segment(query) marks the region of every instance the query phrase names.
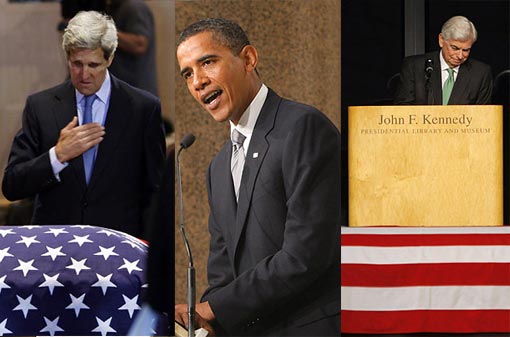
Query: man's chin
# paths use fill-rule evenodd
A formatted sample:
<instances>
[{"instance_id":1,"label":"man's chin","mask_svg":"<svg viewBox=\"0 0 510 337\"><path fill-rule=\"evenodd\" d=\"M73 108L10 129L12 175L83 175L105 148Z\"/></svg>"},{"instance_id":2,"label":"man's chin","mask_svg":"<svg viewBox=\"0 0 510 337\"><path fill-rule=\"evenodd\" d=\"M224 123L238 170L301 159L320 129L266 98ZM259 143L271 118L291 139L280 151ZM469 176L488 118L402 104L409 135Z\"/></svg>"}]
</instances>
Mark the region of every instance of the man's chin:
<instances>
[{"instance_id":1,"label":"man's chin","mask_svg":"<svg viewBox=\"0 0 510 337\"><path fill-rule=\"evenodd\" d=\"M452 67L457 67L464 63L466 61L455 61L457 62L452 62Z\"/></svg>"},{"instance_id":2,"label":"man's chin","mask_svg":"<svg viewBox=\"0 0 510 337\"><path fill-rule=\"evenodd\" d=\"M93 90L92 90L88 88L79 87L77 88L76 88L79 92L85 96L88 96L94 94Z\"/></svg>"},{"instance_id":3,"label":"man's chin","mask_svg":"<svg viewBox=\"0 0 510 337\"><path fill-rule=\"evenodd\" d=\"M229 119L229 115L228 114L221 111L207 109L207 107L204 107L204 108L211 116L216 122L221 123L226 121Z\"/></svg>"}]
</instances>

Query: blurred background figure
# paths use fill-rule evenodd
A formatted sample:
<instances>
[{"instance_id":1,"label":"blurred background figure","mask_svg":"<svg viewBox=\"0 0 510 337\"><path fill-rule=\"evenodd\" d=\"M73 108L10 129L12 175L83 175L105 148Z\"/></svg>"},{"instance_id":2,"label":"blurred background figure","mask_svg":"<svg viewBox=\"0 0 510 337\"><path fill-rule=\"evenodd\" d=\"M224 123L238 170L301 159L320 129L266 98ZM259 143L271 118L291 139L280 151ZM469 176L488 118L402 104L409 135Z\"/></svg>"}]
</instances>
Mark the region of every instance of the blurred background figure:
<instances>
[{"instance_id":1,"label":"blurred background figure","mask_svg":"<svg viewBox=\"0 0 510 337\"><path fill-rule=\"evenodd\" d=\"M167 156L160 189L151 208L147 224L150 228L147 278L148 282L148 296L144 301L141 312L136 318L131 327L128 336L153 335L174 336L174 330L173 318L174 304L174 251L173 247L174 235L175 198L174 194L175 188L174 178L175 168L175 147L171 144L167 149Z\"/></svg>"}]
</instances>

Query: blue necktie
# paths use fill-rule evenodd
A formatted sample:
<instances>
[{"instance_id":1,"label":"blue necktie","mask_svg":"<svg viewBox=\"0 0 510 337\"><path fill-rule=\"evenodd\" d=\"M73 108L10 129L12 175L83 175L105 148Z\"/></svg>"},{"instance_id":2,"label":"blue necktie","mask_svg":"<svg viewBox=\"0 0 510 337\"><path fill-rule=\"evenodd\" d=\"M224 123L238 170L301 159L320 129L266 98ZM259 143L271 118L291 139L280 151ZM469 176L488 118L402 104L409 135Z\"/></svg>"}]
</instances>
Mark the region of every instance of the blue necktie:
<instances>
[{"instance_id":1,"label":"blue necktie","mask_svg":"<svg viewBox=\"0 0 510 337\"><path fill-rule=\"evenodd\" d=\"M96 145L83 153L83 159L85 172L85 176L87 185L89 183L93 168L95 159ZM82 125L85 124L92 123L93 120L92 115L92 107L93 103L97 97L95 94L94 95L86 96L85 98L85 102L83 114L83 121Z\"/></svg>"}]
</instances>

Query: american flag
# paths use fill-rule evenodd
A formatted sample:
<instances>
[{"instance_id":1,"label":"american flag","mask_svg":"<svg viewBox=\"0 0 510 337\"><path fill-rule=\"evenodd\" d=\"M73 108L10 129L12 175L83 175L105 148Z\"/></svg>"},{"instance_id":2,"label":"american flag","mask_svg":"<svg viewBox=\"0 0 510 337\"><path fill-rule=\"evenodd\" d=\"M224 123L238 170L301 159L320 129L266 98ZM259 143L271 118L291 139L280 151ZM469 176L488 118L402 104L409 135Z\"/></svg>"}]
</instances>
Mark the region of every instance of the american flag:
<instances>
[{"instance_id":1,"label":"american flag","mask_svg":"<svg viewBox=\"0 0 510 337\"><path fill-rule=\"evenodd\" d=\"M341 234L341 316L342 333L413 333L417 332L440 333L510 333L510 227L416 228L344 228Z\"/></svg>"},{"instance_id":2,"label":"american flag","mask_svg":"<svg viewBox=\"0 0 510 337\"><path fill-rule=\"evenodd\" d=\"M145 286L145 271L147 247L143 242L127 234L105 228L88 226L0 226L0 335L125 335L141 306Z\"/></svg>"}]
</instances>

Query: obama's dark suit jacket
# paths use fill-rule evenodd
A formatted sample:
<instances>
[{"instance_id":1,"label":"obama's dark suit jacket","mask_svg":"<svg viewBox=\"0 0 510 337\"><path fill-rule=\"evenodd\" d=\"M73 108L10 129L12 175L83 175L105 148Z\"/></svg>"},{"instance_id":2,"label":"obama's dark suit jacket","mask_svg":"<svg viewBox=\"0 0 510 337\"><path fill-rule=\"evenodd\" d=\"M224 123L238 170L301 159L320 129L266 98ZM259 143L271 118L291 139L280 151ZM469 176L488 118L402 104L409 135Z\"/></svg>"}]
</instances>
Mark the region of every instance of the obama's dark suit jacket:
<instances>
[{"instance_id":1,"label":"obama's dark suit jacket","mask_svg":"<svg viewBox=\"0 0 510 337\"><path fill-rule=\"evenodd\" d=\"M164 161L165 146L160 104L159 99L144 91L137 89L111 75L111 95L105 123L105 136L99 146L92 176L88 186L85 181L82 155L69 161L69 165L59 173L60 181L54 176L49 157L49 149L56 144L61 130L77 115L75 90L70 81L50 89L29 96L23 113L22 128L15 136L2 183L2 190L6 198L14 200L35 196L35 202L32 224L80 224L97 225L120 230L136 236L142 235L142 213L148 205L153 193L159 189L161 171Z\"/></svg>"},{"instance_id":2,"label":"obama's dark suit jacket","mask_svg":"<svg viewBox=\"0 0 510 337\"><path fill-rule=\"evenodd\" d=\"M201 300L208 301L216 317L220 331L230 336L251 335L323 336L339 335L340 289L339 253L340 203L340 136L337 129L326 116L315 108L283 99L270 90L259 116L247 151L238 204L236 204L230 168L232 146L229 140L212 161L207 172L207 185L210 208L209 227L211 238L208 272L209 286Z\"/></svg>"},{"instance_id":3,"label":"obama's dark suit jacket","mask_svg":"<svg viewBox=\"0 0 510 337\"><path fill-rule=\"evenodd\" d=\"M412 56L405 58L402 64L400 75L400 81L396 91L394 102L396 104L419 105L426 105L430 104L437 105L442 105L442 93L441 70L439 54L440 50L422 55ZM448 105L480 105L491 104L491 99L493 86L492 81L492 74L489 66L472 58L468 58L460 67ZM425 74L426 62L427 58L433 60L433 70L430 76L430 89L427 88L427 82Z\"/></svg>"}]
</instances>

